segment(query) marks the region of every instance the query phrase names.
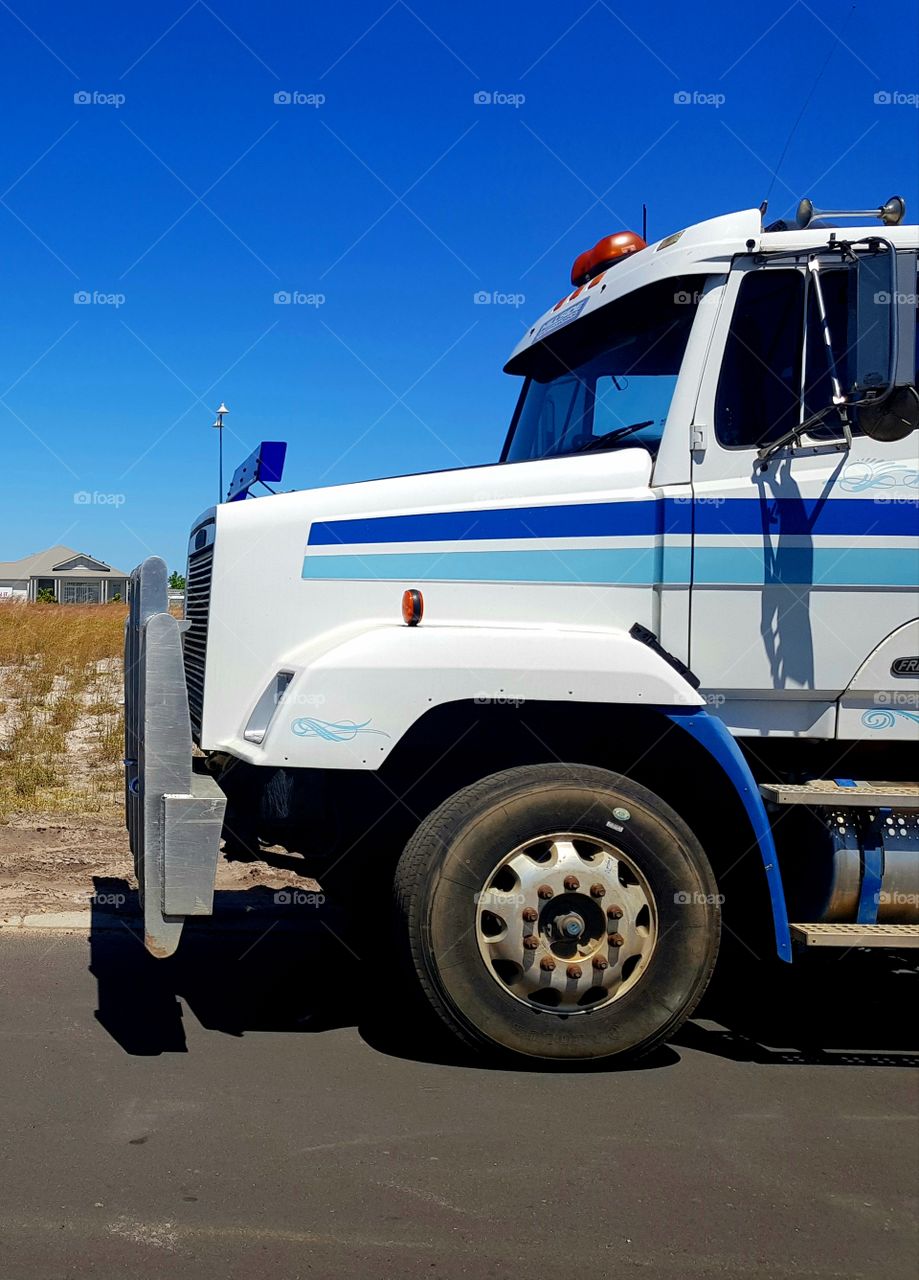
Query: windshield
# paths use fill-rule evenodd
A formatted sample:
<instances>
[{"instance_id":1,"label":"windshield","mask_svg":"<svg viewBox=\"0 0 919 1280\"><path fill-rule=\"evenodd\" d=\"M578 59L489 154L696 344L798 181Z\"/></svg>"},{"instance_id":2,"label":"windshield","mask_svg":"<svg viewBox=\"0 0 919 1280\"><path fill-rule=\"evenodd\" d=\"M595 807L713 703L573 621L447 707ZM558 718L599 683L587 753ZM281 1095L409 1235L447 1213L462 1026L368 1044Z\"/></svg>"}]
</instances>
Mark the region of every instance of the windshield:
<instances>
[{"instance_id":1,"label":"windshield","mask_svg":"<svg viewBox=\"0 0 919 1280\"><path fill-rule=\"evenodd\" d=\"M557 330L547 341L527 350L507 370L527 375L501 461L513 462L639 445L656 455L705 278L696 276L686 279L670 279L650 285L603 307L583 320Z\"/></svg>"}]
</instances>

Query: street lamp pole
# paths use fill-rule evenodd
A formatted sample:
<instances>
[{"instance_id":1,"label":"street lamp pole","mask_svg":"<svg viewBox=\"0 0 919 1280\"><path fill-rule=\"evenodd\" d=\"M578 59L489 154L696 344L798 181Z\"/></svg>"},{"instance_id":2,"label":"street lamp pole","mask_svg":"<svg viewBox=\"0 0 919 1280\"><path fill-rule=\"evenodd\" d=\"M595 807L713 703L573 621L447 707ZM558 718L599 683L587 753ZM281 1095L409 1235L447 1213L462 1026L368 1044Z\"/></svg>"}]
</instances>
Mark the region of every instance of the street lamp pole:
<instances>
[{"instance_id":1,"label":"street lamp pole","mask_svg":"<svg viewBox=\"0 0 919 1280\"><path fill-rule=\"evenodd\" d=\"M219 473L218 504L223 502L224 489L223 476L223 431L224 427L223 418L229 411L225 403L221 401L220 405L216 412L216 420L212 425L214 429L218 430L219 452Z\"/></svg>"}]
</instances>

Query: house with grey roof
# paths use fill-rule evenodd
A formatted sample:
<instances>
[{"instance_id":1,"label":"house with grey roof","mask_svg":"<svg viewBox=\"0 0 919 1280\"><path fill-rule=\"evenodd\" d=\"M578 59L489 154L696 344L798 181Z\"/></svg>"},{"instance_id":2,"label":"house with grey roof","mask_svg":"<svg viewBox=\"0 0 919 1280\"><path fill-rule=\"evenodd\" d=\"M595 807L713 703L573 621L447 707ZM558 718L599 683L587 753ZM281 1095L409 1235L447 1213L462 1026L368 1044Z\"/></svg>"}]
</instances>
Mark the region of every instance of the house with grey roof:
<instances>
[{"instance_id":1,"label":"house with grey roof","mask_svg":"<svg viewBox=\"0 0 919 1280\"><path fill-rule=\"evenodd\" d=\"M118 598L126 601L129 574L113 567L93 556L59 545L15 561L0 563L0 603L7 599L34 603L42 592L51 592L56 602L81 604L110 602Z\"/></svg>"}]
</instances>

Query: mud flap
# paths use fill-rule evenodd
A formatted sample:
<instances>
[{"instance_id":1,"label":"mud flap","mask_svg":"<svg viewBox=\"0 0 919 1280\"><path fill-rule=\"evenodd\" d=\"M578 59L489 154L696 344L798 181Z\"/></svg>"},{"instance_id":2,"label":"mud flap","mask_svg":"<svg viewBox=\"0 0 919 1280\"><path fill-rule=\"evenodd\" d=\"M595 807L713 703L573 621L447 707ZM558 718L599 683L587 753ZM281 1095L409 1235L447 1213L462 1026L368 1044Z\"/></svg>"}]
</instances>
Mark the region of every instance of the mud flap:
<instances>
[{"instance_id":1,"label":"mud flap","mask_svg":"<svg viewBox=\"0 0 919 1280\"><path fill-rule=\"evenodd\" d=\"M215 876L226 798L212 777L193 773L191 731L180 636L185 625L168 612L166 566L162 558L150 557L132 573L130 610L125 633L125 811L144 921L145 946L154 956L165 957L176 951L186 917L212 914Z\"/></svg>"}]
</instances>

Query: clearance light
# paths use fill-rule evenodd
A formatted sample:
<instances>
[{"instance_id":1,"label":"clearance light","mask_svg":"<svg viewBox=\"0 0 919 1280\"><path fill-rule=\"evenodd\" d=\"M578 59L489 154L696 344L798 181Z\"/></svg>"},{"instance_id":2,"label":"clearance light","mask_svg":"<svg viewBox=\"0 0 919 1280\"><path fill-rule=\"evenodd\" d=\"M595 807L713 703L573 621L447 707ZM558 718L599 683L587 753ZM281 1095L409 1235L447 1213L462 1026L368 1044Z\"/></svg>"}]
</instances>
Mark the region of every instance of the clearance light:
<instances>
[{"instance_id":1,"label":"clearance light","mask_svg":"<svg viewBox=\"0 0 919 1280\"><path fill-rule=\"evenodd\" d=\"M407 626L415 626L420 622L423 616L424 606L422 593L416 589L408 589L403 593L402 602L402 617Z\"/></svg>"},{"instance_id":2,"label":"clearance light","mask_svg":"<svg viewBox=\"0 0 919 1280\"><path fill-rule=\"evenodd\" d=\"M643 238L631 231L624 231L603 238L591 249L581 254L575 259L571 272L571 281L573 285L580 287L615 263L632 254L647 247Z\"/></svg>"}]
</instances>

